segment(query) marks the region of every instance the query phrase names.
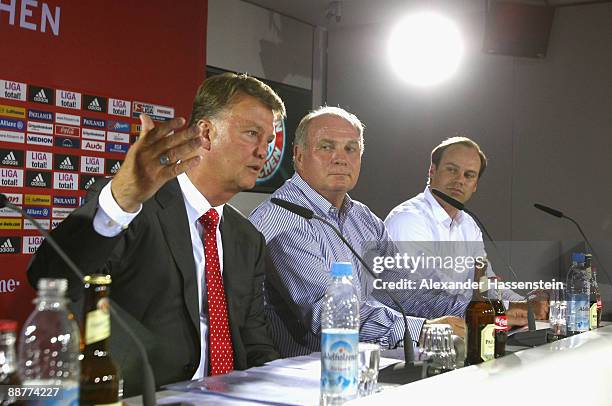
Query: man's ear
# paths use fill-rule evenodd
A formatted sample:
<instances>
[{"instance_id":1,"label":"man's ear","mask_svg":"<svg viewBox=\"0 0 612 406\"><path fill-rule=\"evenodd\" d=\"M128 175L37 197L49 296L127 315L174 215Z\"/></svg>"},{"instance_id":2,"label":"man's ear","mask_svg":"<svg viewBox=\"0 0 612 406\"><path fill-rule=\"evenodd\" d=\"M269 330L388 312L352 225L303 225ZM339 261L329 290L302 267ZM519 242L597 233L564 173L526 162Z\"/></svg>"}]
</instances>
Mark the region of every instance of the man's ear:
<instances>
[{"instance_id":1,"label":"man's ear","mask_svg":"<svg viewBox=\"0 0 612 406\"><path fill-rule=\"evenodd\" d=\"M298 145L294 145L293 150L293 157L294 165L296 170L301 169L302 162L303 158L303 154L302 150Z\"/></svg>"},{"instance_id":2,"label":"man's ear","mask_svg":"<svg viewBox=\"0 0 612 406\"><path fill-rule=\"evenodd\" d=\"M200 135L202 136L203 140L202 148L210 152L211 144L211 139L214 138L216 129L211 121L207 119L201 119L197 121L196 126L198 129Z\"/></svg>"},{"instance_id":3,"label":"man's ear","mask_svg":"<svg viewBox=\"0 0 612 406\"><path fill-rule=\"evenodd\" d=\"M428 175L430 179L432 178L435 173L437 168L435 164L433 163L431 163L429 168Z\"/></svg>"}]
</instances>

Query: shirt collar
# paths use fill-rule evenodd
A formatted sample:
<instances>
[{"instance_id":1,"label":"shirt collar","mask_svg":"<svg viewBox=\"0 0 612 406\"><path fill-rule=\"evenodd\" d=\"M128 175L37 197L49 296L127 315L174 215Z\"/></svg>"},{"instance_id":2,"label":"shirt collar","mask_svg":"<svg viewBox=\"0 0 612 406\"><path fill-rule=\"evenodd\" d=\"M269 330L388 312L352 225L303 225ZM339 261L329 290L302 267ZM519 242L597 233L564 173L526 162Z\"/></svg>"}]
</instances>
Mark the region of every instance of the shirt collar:
<instances>
[{"instance_id":1,"label":"shirt collar","mask_svg":"<svg viewBox=\"0 0 612 406\"><path fill-rule=\"evenodd\" d=\"M463 211L459 211L453 220L446 211L440 204L433 195L430 190L429 186L426 186L424 193L426 202L429 204L432 213L437 222L446 226L450 228L450 225L453 221L458 224L461 224L463 217Z\"/></svg>"},{"instance_id":2,"label":"shirt collar","mask_svg":"<svg viewBox=\"0 0 612 406\"><path fill-rule=\"evenodd\" d=\"M309 201L318 209L323 213L327 214L338 211L329 201L314 189L296 172L295 172L293 176L289 181L301 190ZM346 213L353 207L354 203L348 194L347 194L344 199L342 206L339 211L341 213Z\"/></svg>"},{"instance_id":3,"label":"shirt collar","mask_svg":"<svg viewBox=\"0 0 612 406\"><path fill-rule=\"evenodd\" d=\"M214 207L211 206L207 199L203 196L193 184L186 173L181 173L177 178L185 201L189 223L191 224L195 222L212 207L217 211L220 219L219 223L221 223L223 212L224 204Z\"/></svg>"}]
</instances>

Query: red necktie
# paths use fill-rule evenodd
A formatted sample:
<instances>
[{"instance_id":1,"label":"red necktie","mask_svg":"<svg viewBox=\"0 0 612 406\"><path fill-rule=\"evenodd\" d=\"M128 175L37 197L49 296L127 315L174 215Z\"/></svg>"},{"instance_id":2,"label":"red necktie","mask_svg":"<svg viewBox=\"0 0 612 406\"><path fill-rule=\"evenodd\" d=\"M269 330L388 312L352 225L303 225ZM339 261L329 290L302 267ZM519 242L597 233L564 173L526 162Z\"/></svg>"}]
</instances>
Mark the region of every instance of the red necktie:
<instances>
[{"instance_id":1,"label":"red necktie","mask_svg":"<svg viewBox=\"0 0 612 406\"><path fill-rule=\"evenodd\" d=\"M227 373L233 370L233 349L228 320L227 304L220 267L216 236L216 228L219 221L219 216L216 210L211 207L199 220L204 228L205 270L208 309L209 331L209 355L210 375L219 375Z\"/></svg>"}]
</instances>

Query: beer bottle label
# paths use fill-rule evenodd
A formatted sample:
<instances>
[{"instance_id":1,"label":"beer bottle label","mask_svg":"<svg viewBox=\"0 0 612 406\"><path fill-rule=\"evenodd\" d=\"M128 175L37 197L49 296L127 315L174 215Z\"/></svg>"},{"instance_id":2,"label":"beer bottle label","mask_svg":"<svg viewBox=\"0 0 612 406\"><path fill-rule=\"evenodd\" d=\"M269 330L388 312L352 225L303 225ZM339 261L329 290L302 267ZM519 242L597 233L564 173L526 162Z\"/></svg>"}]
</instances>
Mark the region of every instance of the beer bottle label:
<instances>
[{"instance_id":1,"label":"beer bottle label","mask_svg":"<svg viewBox=\"0 0 612 406\"><path fill-rule=\"evenodd\" d=\"M499 316L495 316L495 330L498 331L509 331L507 317L506 315L501 315Z\"/></svg>"},{"instance_id":2,"label":"beer bottle label","mask_svg":"<svg viewBox=\"0 0 612 406\"><path fill-rule=\"evenodd\" d=\"M489 284L488 277L485 275L480 278L478 282L479 282L479 292L482 293L486 293L489 289L488 282Z\"/></svg>"},{"instance_id":3,"label":"beer bottle label","mask_svg":"<svg viewBox=\"0 0 612 406\"><path fill-rule=\"evenodd\" d=\"M589 313L590 319L590 324L589 326L590 330L597 328L597 302L593 302L595 303L591 304Z\"/></svg>"},{"instance_id":4,"label":"beer bottle label","mask_svg":"<svg viewBox=\"0 0 612 406\"><path fill-rule=\"evenodd\" d=\"M85 325L85 344L88 345L105 339L110 336L110 323L109 304L107 298L103 298L98 301L96 310L93 310L87 313Z\"/></svg>"},{"instance_id":5,"label":"beer bottle label","mask_svg":"<svg viewBox=\"0 0 612 406\"><path fill-rule=\"evenodd\" d=\"M482 328L481 333L480 354L482 361L488 361L494 359L495 342L495 338L494 334L495 330L495 324L489 324Z\"/></svg>"}]
</instances>

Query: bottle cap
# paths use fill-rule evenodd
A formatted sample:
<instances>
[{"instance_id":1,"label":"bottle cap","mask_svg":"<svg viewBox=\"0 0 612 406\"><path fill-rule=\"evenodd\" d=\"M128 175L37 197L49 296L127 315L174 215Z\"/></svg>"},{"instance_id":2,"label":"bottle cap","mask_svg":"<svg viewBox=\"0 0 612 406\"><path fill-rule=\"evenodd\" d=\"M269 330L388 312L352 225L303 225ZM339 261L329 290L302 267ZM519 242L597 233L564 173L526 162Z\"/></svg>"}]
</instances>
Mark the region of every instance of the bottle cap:
<instances>
[{"instance_id":1,"label":"bottle cap","mask_svg":"<svg viewBox=\"0 0 612 406\"><path fill-rule=\"evenodd\" d=\"M331 272L331 276L334 277L348 276L352 276L352 264L348 262L334 262L332 265Z\"/></svg>"},{"instance_id":2,"label":"bottle cap","mask_svg":"<svg viewBox=\"0 0 612 406\"><path fill-rule=\"evenodd\" d=\"M48 291L54 292L59 295L63 296L67 289L68 283L67 279L41 278L38 282L37 287L39 291L50 292Z\"/></svg>"},{"instance_id":3,"label":"bottle cap","mask_svg":"<svg viewBox=\"0 0 612 406\"><path fill-rule=\"evenodd\" d=\"M110 275L102 274L92 274L90 275L86 275L83 279L84 283L88 284L101 285L107 285L111 284L112 280Z\"/></svg>"},{"instance_id":4,"label":"bottle cap","mask_svg":"<svg viewBox=\"0 0 612 406\"><path fill-rule=\"evenodd\" d=\"M13 320L4 319L0 319L0 333L13 332L17 331L17 322Z\"/></svg>"},{"instance_id":5,"label":"bottle cap","mask_svg":"<svg viewBox=\"0 0 612 406\"><path fill-rule=\"evenodd\" d=\"M582 263L585 262L585 254L583 253L572 253L572 262Z\"/></svg>"}]
</instances>

